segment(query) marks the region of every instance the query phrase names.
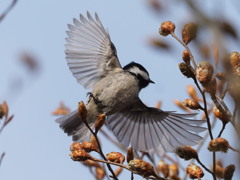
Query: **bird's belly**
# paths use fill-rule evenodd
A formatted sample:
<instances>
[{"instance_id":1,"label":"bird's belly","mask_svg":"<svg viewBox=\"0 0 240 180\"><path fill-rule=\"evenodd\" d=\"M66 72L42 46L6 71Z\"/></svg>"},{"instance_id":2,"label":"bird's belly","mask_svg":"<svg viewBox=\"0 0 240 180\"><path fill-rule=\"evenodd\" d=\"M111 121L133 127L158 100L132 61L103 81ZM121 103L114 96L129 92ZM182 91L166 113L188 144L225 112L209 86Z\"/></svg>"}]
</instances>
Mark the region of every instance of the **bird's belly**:
<instances>
[{"instance_id":1,"label":"bird's belly","mask_svg":"<svg viewBox=\"0 0 240 180\"><path fill-rule=\"evenodd\" d=\"M132 76L127 73L113 73L115 74L111 74L97 82L94 87L92 92L94 97L96 97L96 98L99 103L98 107L99 111L104 113L111 114L115 113L116 111L120 111L126 107L132 104L134 99L138 96L139 92L139 89L137 80Z\"/></svg>"}]
</instances>

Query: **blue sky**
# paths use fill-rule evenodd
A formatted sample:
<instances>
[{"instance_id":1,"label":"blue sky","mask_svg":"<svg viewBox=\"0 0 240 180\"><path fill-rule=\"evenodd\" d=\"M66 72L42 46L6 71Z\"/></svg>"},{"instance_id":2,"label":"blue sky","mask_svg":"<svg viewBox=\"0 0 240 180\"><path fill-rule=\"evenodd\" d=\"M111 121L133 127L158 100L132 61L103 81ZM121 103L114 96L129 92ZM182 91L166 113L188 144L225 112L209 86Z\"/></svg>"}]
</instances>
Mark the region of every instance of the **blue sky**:
<instances>
[{"instance_id":1,"label":"blue sky","mask_svg":"<svg viewBox=\"0 0 240 180\"><path fill-rule=\"evenodd\" d=\"M165 7L172 10L158 15L152 11L146 1L133 0L129 1L125 0L116 2L106 0L100 1L96 0L86 1L73 0L69 1L45 0L39 1L21 0L0 24L0 88L0 102L6 100L9 104L11 114L16 114L13 120L0 136L0 153L4 151L6 155L0 169L0 178L6 180L16 179L21 180L26 180L30 179L41 180L55 179L60 180L78 178L83 180L92 178L87 169L68 157L71 139L62 132L54 121L56 117L50 115L57 106L61 100L73 110L77 107L77 101L86 100L86 90L78 84L68 69L65 59L64 48L67 24L72 23L72 18L78 18L80 12L85 15L87 10L91 13L97 12L103 24L107 28L116 47L122 66L134 60L140 63L148 69L152 80L156 83L143 90L140 97L149 105L154 106L158 100L163 100L163 110L178 110L173 103L173 99L177 98L182 100L187 98L186 85L193 83L181 75L177 65L181 60L182 47L169 37L167 37L170 43L174 44L175 50L170 52L158 51L148 46L148 37L158 37L158 30L160 23L166 20L171 20L180 24L191 19L185 11L186 7L176 1L177 7ZM32 54L39 62L41 71L37 74L30 74L22 67L18 57L24 52ZM111 151L118 150L107 142L103 141L105 154ZM222 11L227 13L229 19L237 13L233 10L230 14L226 9L233 7L228 3ZM7 5L7 1L0 3L1 11ZM207 4L207 11L211 11L213 4ZM126 172L120 178L129 177L130 173ZM13 85L17 82L17 87ZM12 90L13 87L18 89Z\"/></svg>"}]
</instances>

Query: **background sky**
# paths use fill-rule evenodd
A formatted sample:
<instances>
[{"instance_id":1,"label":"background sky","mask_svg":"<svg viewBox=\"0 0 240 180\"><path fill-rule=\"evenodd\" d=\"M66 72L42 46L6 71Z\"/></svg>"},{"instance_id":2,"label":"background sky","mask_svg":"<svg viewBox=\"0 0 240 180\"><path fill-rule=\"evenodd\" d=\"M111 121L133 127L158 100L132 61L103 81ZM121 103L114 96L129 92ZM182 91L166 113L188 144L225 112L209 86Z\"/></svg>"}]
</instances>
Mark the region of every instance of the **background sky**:
<instances>
[{"instance_id":1,"label":"background sky","mask_svg":"<svg viewBox=\"0 0 240 180\"><path fill-rule=\"evenodd\" d=\"M149 3L145 0L118 1L102 0L91 0L87 1L79 0L62 1L56 0L43 0L39 1L21 0L0 24L0 104L4 99L8 102L11 114L15 115L14 119L4 130L0 136L0 152L7 152L0 168L0 179L7 180L17 179L22 180L55 180L78 179L85 180L93 178L87 169L69 158L71 139L63 133L55 122L56 117L51 114L62 100L72 110L76 109L78 101L86 101L87 90L79 85L69 70L65 61L64 48L67 26L74 17L78 18L80 13L86 15L86 10L92 14L97 12L103 24L109 30L111 38L117 49L120 61L123 66L132 61L142 64L149 71L151 79L157 84L152 84L141 92L141 97L144 102L151 106L155 105L157 101L163 100L163 110L178 110L172 101L176 98L182 100L187 98L186 89L186 84L192 84L191 80L185 78L179 71L177 66L181 59L182 47L170 37L165 38L173 47L174 51L159 51L149 46L149 37L159 37L158 30L161 22L168 20L176 22L179 35L181 31L182 23L190 21L191 17L184 4L179 1L171 1L163 7L163 13L159 14L151 10ZM234 17L240 16L234 6L239 5L238 1L219 1L217 5L203 0L199 4L207 14L214 16L218 14L234 23ZM39 66L38 72L31 72L20 61L23 54L29 54L37 59ZM104 141L103 148L105 153L119 150ZM9 1L0 1L0 13L8 6ZM230 50L239 50L239 45L232 43L228 46ZM131 175L128 171L119 177L124 180ZM229 153L229 162L234 162L234 154ZM205 163L209 166L211 162L205 156ZM233 135L231 127L228 128L229 136ZM239 28L239 23L235 22L234 25ZM141 179L138 175L134 179ZM228 136L226 131L223 136ZM235 139L229 141L234 143Z\"/></svg>"}]
</instances>

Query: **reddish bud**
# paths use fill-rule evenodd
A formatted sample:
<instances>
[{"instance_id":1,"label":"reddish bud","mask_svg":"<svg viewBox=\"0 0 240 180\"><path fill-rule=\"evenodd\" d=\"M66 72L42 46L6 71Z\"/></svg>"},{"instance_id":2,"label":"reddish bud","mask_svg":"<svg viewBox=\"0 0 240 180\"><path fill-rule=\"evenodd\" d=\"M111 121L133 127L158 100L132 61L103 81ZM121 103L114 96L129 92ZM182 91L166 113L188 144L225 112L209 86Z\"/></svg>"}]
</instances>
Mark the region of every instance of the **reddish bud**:
<instances>
[{"instance_id":1,"label":"reddish bud","mask_svg":"<svg viewBox=\"0 0 240 180\"><path fill-rule=\"evenodd\" d=\"M181 62L183 63L178 64L179 68L183 75L184 75L188 78L192 78L195 77L195 73L194 69L190 66L189 66L185 63Z\"/></svg>"},{"instance_id":2,"label":"reddish bud","mask_svg":"<svg viewBox=\"0 0 240 180\"><path fill-rule=\"evenodd\" d=\"M209 62L203 61L199 63L196 70L197 79L198 79L200 83L206 84L210 82L212 78L214 71L213 67Z\"/></svg>"},{"instance_id":3,"label":"reddish bud","mask_svg":"<svg viewBox=\"0 0 240 180\"><path fill-rule=\"evenodd\" d=\"M198 156L197 151L191 147L189 146L181 146L183 147L178 147L175 152L179 157L185 160L196 159Z\"/></svg>"},{"instance_id":4,"label":"reddish bud","mask_svg":"<svg viewBox=\"0 0 240 180\"><path fill-rule=\"evenodd\" d=\"M160 35L165 36L170 35L168 34L174 33L175 29L175 24L173 22L169 21L166 21L162 23L159 30Z\"/></svg>"},{"instance_id":5,"label":"reddish bud","mask_svg":"<svg viewBox=\"0 0 240 180\"><path fill-rule=\"evenodd\" d=\"M182 54L182 58L184 62L188 65L190 65L190 61L191 57L190 59L190 54L188 50L185 49Z\"/></svg>"},{"instance_id":6,"label":"reddish bud","mask_svg":"<svg viewBox=\"0 0 240 180\"><path fill-rule=\"evenodd\" d=\"M87 152L93 152L91 151L99 152L99 150L95 145L94 143L88 142L84 142L81 144L83 149Z\"/></svg>"},{"instance_id":7,"label":"reddish bud","mask_svg":"<svg viewBox=\"0 0 240 180\"><path fill-rule=\"evenodd\" d=\"M187 167L186 171L190 178L195 179L199 179L203 177L204 175L204 173L200 167L195 165L193 162L191 165L190 163Z\"/></svg>"},{"instance_id":8,"label":"reddish bud","mask_svg":"<svg viewBox=\"0 0 240 180\"><path fill-rule=\"evenodd\" d=\"M216 117L221 120L223 124L227 124L229 121L228 117L223 113L215 106L213 108L213 112Z\"/></svg>"},{"instance_id":9,"label":"reddish bud","mask_svg":"<svg viewBox=\"0 0 240 180\"><path fill-rule=\"evenodd\" d=\"M185 25L182 31L182 39L185 44L187 44L192 41L192 40L196 38L197 32L198 27L197 26L195 23L189 23Z\"/></svg>"},{"instance_id":10,"label":"reddish bud","mask_svg":"<svg viewBox=\"0 0 240 180\"><path fill-rule=\"evenodd\" d=\"M117 163L121 163L122 164L125 160L125 158L121 153L117 152L110 152L112 153L108 153L106 156L106 157L109 161Z\"/></svg>"},{"instance_id":11,"label":"reddish bud","mask_svg":"<svg viewBox=\"0 0 240 180\"><path fill-rule=\"evenodd\" d=\"M198 101L190 99L186 99L183 101L183 105L193 110L203 109L199 103L198 102Z\"/></svg>"},{"instance_id":12,"label":"reddish bud","mask_svg":"<svg viewBox=\"0 0 240 180\"><path fill-rule=\"evenodd\" d=\"M88 153L83 150L81 144L77 142L75 142L71 145L70 150L71 150L71 154L70 155L72 160L77 161L84 161L88 159L91 159L91 157Z\"/></svg>"},{"instance_id":13,"label":"reddish bud","mask_svg":"<svg viewBox=\"0 0 240 180\"><path fill-rule=\"evenodd\" d=\"M210 141L208 146L208 150L214 152L220 151L226 153L228 150L230 146L227 140L223 138L219 137L219 138L214 139Z\"/></svg>"},{"instance_id":14,"label":"reddish bud","mask_svg":"<svg viewBox=\"0 0 240 180\"><path fill-rule=\"evenodd\" d=\"M138 160L134 159L136 160L131 160L128 164L130 169L133 171L134 171L138 174L143 176L144 177L148 177L152 175L155 175L154 167L149 163L142 160Z\"/></svg>"},{"instance_id":15,"label":"reddish bud","mask_svg":"<svg viewBox=\"0 0 240 180\"><path fill-rule=\"evenodd\" d=\"M234 173L235 169L235 165L231 164L227 166L224 171L224 180L232 180L232 177Z\"/></svg>"}]
</instances>

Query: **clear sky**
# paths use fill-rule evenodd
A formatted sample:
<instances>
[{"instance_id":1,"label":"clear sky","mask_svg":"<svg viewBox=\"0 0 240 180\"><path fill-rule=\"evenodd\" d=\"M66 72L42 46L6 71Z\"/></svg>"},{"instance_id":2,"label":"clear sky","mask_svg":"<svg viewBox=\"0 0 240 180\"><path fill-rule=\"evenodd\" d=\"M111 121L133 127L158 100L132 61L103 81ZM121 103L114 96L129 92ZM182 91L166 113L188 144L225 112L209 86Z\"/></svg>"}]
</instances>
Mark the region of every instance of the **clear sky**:
<instances>
[{"instance_id":1,"label":"clear sky","mask_svg":"<svg viewBox=\"0 0 240 180\"><path fill-rule=\"evenodd\" d=\"M125 65L131 61L139 62L148 69L152 80L156 83L143 90L140 97L149 105L154 106L158 100L163 100L163 110L178 110L173 103L173 99L177 98L181 100L187 98L186 89L186 84L192 84L192 81L187 79L179 72L177 64L181 61L181 53L183 48L168 36L168 42L174 44L174 51L157 51L148 45L149 37L158 37L158 30L160 23L166 20L171 20L180 24L191 19L185 11L186 7L177 1L173 1L164 8L171 9L169 13L163 10L163 14L157 14L152 11L147 1L141 0L122 1L98 0L72 0L68 1L50 0L35 1L31 0L20 0L13 9L0 24L0 102L5 100L9 103L10 113L15 115L14 119L4 130L0 136L0 152L7 152L0 169L0 179L7 180L17 179L22 180L56 180L77 179L86 180L92 178L87 169L69 158L69 147L72 141L59 128L55 121L55 117L50 114L57 106L61 100L73 110L77 107L78 101L86 101L86 90L77 83L68 68L65 60L64 49L67 25L72 22L72 18L78 18L80 12L85 15L87 10L91 13L97 12L103 24L107 28L116 47L121 64ZM28 73L19 60L22 53L29 53L38 59L40 67L39 73ZM234 9L230 14L226 9L233 8L233 4L229 3L222 9L229 19L237 13ZM102 142L105 153L116 150L107 142ZM1 11L7 6L8 2L0 2ZM213 4L206 4L209 12L213 9ZM126 171L120 178L129 177L130 173Z\"/></svg>"}]
</instances>

